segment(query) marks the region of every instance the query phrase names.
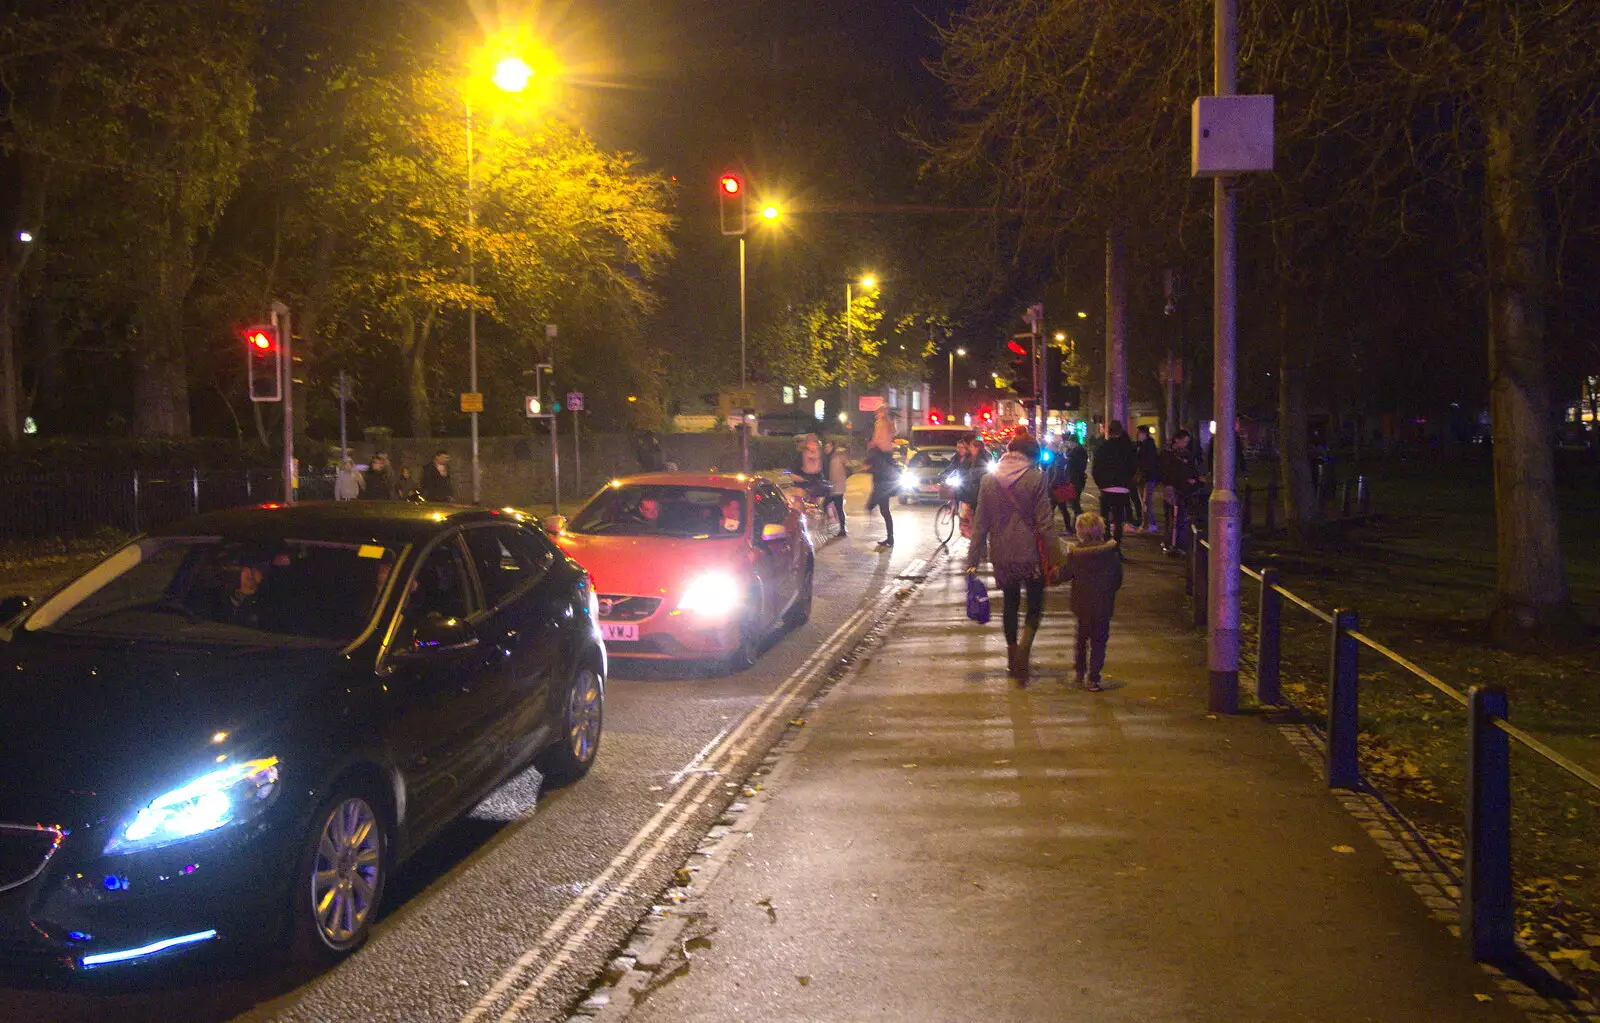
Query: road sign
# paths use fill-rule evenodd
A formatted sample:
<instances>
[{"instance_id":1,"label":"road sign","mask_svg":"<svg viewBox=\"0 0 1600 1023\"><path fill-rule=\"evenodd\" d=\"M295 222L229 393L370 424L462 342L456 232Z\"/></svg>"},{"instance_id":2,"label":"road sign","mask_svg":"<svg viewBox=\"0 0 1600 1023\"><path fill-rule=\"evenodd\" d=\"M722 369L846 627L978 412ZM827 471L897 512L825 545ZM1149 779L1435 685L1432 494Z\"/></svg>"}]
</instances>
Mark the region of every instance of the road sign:
<instances>
[{"instance_id":1,"label":"road sign","mask_svg":"<svg viewBox=\"0 0 1600 1023\"><path fill-rule=\"evenodd\" d=\"M874 412L884 405L884 397L876 395L868 395L858 397L858 410L862 412Z\"/></svg>"},{"instance_id":2,"label":"road sign","mask_svg":"<svg viewBox=\"0 0 1600 1023\"><path fill-rule=\"evenodd\" d=\"M460 397L460 410L465 413L481 413L484 409L484 401L482 392L461 392Z\"/></svg>"},{"instance_id":3,"label":"road sign","mask_svg":"<svg viewBox=\"0 0 1600 1023\"><path fill-rule=\"evenodd\" d=\"M574 391L567 394L566 399L566 406L569 411L584 411L584 398L583 393Z\"/></svg>"},{"instance_id":4,"label":"road sign","mask_svg":"<svg viewBox=\"0 0 1600 1023\"><path fill-rule=\"evenodd\" d=\"M754 410L756 403L755 391L747 389L727 389L720 392L719 397L719 411L726 416L738 410Z\"/></svg>"}]
</instances>

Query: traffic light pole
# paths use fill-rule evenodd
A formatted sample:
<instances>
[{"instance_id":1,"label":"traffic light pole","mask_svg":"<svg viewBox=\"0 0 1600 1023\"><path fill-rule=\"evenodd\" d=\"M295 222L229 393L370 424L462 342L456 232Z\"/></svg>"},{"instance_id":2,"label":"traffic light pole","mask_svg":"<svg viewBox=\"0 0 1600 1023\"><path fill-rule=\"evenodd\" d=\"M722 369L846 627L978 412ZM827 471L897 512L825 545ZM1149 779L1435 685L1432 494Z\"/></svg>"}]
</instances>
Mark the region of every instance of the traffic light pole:
<instances>
[{"instance_id":1,"label":"traffic light pole","mask_svg":"<svg viewBox=\"0 0 1600 1023\"><path fill-rule=\"evenodd\" d=\"M282 397L283 433L282 473L284 489L284 502L291 505L295 500L295 475L293 394L292 319L289 308L280 301L274 300L271 305L271 315L273 326L277 329L280 355L280 384Z\"/></svg>"}]
</instances>

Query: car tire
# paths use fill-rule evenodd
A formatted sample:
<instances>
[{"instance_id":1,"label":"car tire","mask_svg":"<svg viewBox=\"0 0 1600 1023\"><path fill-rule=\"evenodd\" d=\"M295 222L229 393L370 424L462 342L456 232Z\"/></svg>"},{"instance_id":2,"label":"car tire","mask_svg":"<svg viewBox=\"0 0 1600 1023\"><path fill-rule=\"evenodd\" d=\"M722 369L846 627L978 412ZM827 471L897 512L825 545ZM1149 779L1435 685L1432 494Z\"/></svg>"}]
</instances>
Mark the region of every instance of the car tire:
<instances>
[{"instance_id":1,"label":"car tire","mask_svg":"<svg viewBox=\"0 0 1600 1023\"><path fill-rule=\"evenodd\" d=\"M391 846L388 821L382 805L364 786L341 784L313 812L296 865L291 889L292 955L298 961L330 965L350 955L364 943L377 916L391 863Z\"/></svg>"},{"instance_id":2,"label":"car tire","mask_svg":"<svg viewBox=\"0 0 1600 1023\"><path fill-rule=\"evenodd\" d=\"M757 610L754 615L748 613L741 618L738 645L728 658L728 666L731 673L741 672L753 666L758 658L760 644L763 637L759 625L760 592L753 590L747 600L747 606Z\"/></svg>"},{"instance_id":3,"label":"car tire","mask_svg":"<svg viewBox=\"0 0 1600 1023\"><path fill-rule=\"evenodd\" d=\"M800 627L810 620L813 599L814 581L814 564L808 564L801 588L790 608L785 615L785 625L791 629Z\"/></svg>"},{"instance_id":4,"label":"car tire","mask_svg":"<svg viewBox=\"0 0 1600 1023\"><path fill-rule=\"evenodd\" d=\"M598 753L603 727L604 680L592 666L585 664L575 673L564 700L559 725L560 737L535 758L535 765L548 783L556 786L574 782L588 773Z\"/></svg>"}]
</instances>

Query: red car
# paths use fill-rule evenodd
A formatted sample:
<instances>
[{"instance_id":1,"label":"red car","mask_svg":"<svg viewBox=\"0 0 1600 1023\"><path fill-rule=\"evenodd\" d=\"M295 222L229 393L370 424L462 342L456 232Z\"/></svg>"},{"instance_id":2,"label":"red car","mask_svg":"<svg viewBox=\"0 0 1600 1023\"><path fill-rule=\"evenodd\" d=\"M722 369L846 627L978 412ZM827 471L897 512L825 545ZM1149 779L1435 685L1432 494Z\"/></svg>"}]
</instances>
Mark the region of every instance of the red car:
<instances>
[{"instance_id":1,"label":"red car","mask_svg":"<svg viewBox=\"0 0 1600 1023\"><path fill-rule=\"evenodd\" d=\"M771 480L739 474L669 472L644 474L611 481L569 521L557 516L545 524L555 542L591 573L599 601L601 626L609 656L685 660L726 659L735 670L753 664L765 640L779 625L798 626L809 618L813 591L814 551L804 518Z\"/></svg>"}]
</instances>

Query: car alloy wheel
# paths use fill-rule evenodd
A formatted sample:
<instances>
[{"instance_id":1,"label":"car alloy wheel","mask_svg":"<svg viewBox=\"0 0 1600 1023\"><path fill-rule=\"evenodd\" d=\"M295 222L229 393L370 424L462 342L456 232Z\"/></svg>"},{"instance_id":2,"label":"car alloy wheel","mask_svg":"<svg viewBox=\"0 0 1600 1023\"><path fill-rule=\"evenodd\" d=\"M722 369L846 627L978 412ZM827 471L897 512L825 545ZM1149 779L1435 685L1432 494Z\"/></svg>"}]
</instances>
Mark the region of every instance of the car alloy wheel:
<instances>
[{"instance_id":1,"label":"car alloy wheel","mask_svg":"<svg viewBox=\"0 0 1600 1023\"><path fill-rule=\"evenodd\" d=\"M585 665L575 674L564 703L558 739L536 760L536 765L547 780L553 784L561 784L573 781L585 775L595 760L603 731L604 682L598 672Z\"/></svg>"},{"instance_id":2,"label":"car alloy wheel","mask_svg":"<svg viewBox=\"0 0 1600 1023\"><path fill-rule=\"evenodd\" d=\"M311 926L325 955L340 956L353 950L363 942L373 922L386 878L388 847L382 820L368 799L352 795L331 801L314 819L317 823L306 868Z\"/></svg>"}]
</instances>

